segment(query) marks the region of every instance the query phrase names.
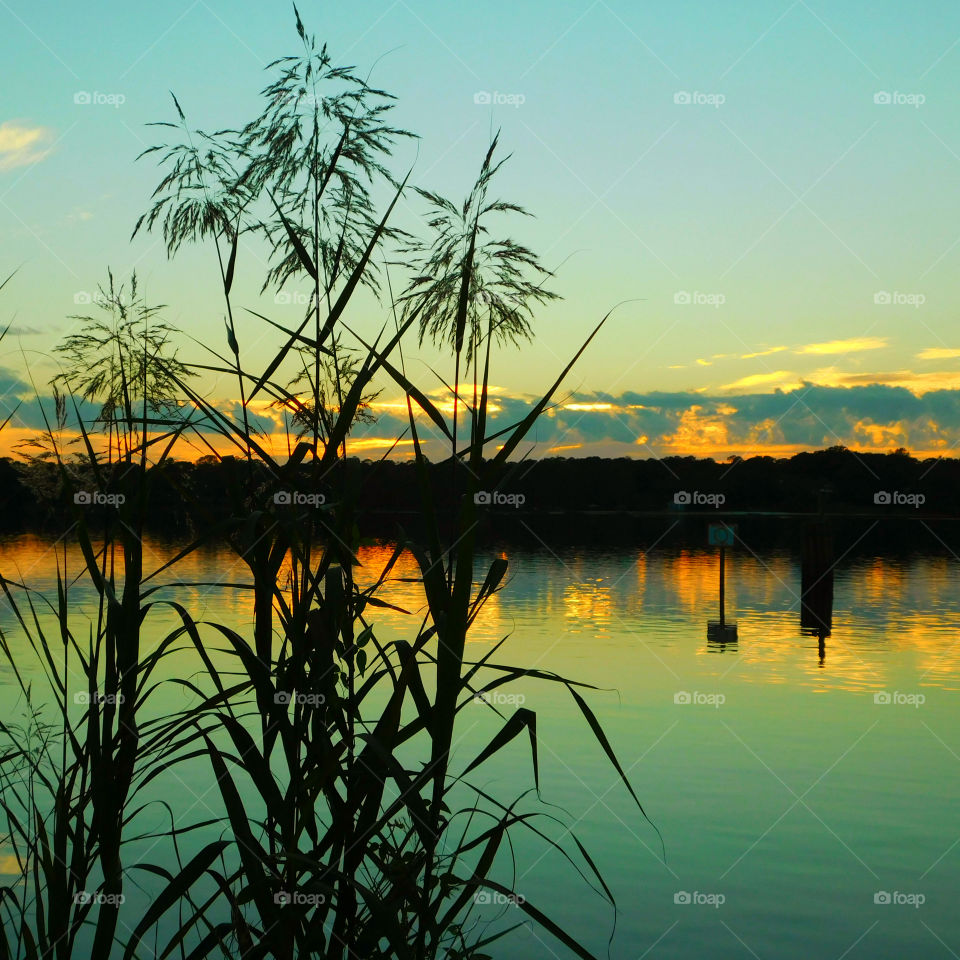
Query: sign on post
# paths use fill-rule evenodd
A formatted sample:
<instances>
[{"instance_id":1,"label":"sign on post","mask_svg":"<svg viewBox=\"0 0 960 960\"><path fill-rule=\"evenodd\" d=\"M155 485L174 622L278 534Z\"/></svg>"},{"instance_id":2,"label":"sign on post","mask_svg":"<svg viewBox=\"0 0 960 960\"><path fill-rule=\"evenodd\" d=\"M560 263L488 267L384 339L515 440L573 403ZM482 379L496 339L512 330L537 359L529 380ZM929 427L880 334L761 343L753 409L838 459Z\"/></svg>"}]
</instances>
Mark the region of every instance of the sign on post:
<instances>
[{"instance_id":1,"label":"sign on post","mask_svg":"<svg viewBox=\"0 0 960 960\"><path fill-rule=\"evenodd\" d=\"M737 531L736 524L718 523L709 523L708 528L708 545L719 547L719 621L708 621L708 641L721 644L736 643L738 639L737 624L725 621L725 549L735 546Z\"/></svg>"},{"instance_id":2,"label":"sign on post","mask_svg":"<svg viewBox=\"0 0 960 960\"><path fill-rule=\"evenodd\" d=\"M737 530L736 524L716 523L710 523L708 526L708 544L712 546L727 547L731 547L735 545Z\"/></svg>"}]
</instances>

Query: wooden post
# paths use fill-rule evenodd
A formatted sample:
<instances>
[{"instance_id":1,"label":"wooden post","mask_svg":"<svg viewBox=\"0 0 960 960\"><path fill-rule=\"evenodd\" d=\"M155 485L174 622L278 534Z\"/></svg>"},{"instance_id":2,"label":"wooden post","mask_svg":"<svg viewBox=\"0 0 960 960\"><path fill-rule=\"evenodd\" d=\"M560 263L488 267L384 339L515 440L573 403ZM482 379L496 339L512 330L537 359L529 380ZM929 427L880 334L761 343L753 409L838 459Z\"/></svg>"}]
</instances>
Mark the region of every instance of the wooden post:
<instances>
[{"instance_id":1,"label":"wooden post","mask_svg":"<svg viewBox=\"0 0 960 960\"><path fill-rule=\"evenodd\" d=\"M708 643L724 644L737 642L737 623L727 623L725 616L725 560L726 546L734 546L737 526L723 523L711 523L708 527L708 544L719 548L719 621L707 621L707 633Z\"/></svg>"},{"instance_id":2,"label":"wooden post","mask_svg":"<svg viewBox=\"0 0 960 960\"><path fill-rule=\"evenodd\" d=\"M819 520L808 524L803 532L801 571L801 629L829 636L832 628L833 585L833 546L829 528L826 520Z\"/></svg>"},{"instance_id":3,"label":"wooden post","mask_svg":"<svg viewBox=\"0 0 960 960\"><path fill-rule=\"evenodd\" d=\"M719 621L722 630L725 624L725 548L721 545L719 549Z\"/></svg>"}]
</instances>

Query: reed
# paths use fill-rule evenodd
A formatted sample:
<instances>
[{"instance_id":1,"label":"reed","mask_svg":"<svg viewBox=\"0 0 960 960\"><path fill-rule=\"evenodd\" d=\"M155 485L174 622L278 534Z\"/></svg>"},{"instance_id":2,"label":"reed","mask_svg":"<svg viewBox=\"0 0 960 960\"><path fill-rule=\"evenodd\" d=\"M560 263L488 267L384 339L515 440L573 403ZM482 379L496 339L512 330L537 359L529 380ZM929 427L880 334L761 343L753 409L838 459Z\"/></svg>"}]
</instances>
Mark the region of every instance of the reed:
<instances>
[{"instance_id":1,"label":"reed","mask_svg":"<svg viewBox=\"0 0 960 960\"><path fill-rule=\"evenodd\" d=\"M391 98L330 57L295 14L300 53L275 61L261 112L248 124L209 135L191 129L176 99L175 142L151 149L165 172L138 230L161 230L171 255L194 243L213 247L224 300L227 346L204 362L182 363L170 347L169 328L149 309L126 327L88 325L66 348L58 427L77 421L86 476L124 500L93 523L79 504L73 515L84 568L69 571L64 546L55 603L40 597L25 583L0 578L8 602L45 671L48 689L42 696L23 678L6 636L1 645L21 688L23 722L0 727L9 747L0 757L4 826L22 875L0 889L4 923L0 957L352 958L484 958L509 928L483 934L475 919L479 892L515 893L503 865L520 830L557 852L615 912L614 898L590 855L571 832L563 844L549 833L556 818L540 805L537 715L527 708L499 714L499 729L466 765L450 755L468 703L521 680L562 685L644 817L643 809L587 699L588 685L543 670L501 662L506 637L477 660L468 656L467 639L487 601L506 586L507 560L478 569L476 493L492 488L603 320L526 418L502 430L489 428L489 386L496 347L530 338L535 307L555 297L541 286L548 275L530 250L491 234L490 219L523 213L519 206L488 198L497 169L495 139L462 207L424 190L427 236L414 240L390 223L408 181L389 172L391 148L409 134L389 124ZM401 530L384 569L357 582L365 494L345 457L350 433L386 381L404 391L427 536L418 541ZM148 465L162 462L186 440L241 454L245 469L227 491L229 521L213 524L194 501L197 538L161 569L145 570L141 530L152 501ZM160 588L190 551L223 537L246 565L254 598L253 625L197 621L173 586ZM295 328L250 310L280 342L264 363L241 343L234 320L233 286L247 241L266 245L265 291L295 279L313 285L311 304ZM404 371L403 343L419 334L451 345L455 415L450 421ZM184 765L203 762L215 778L222 816L189 822L175 804L148 798ZM425 601L404 639L387 639L378 627L377 610L397 609L383 596L405 551L415 558ZM477 784L476 776L519 736L528 741L533 793L498 798ZM421 442L424 418L446 438L458 510L441 511ZM251 405L261 394L289 414L288 456L276 459L254 429ZM348 308L362 287L378 294L387 320L369 343L347 323ZM573 956L593 955L529 898L515 897L518 907ZM225 413L196 385L212 373L236 378L241 403ZM94 587L98 611L87 635L75 635L81 613L71 598L79 581ZM47 428L67 501L77 492L77 465L63 455L53 422ZM191 648L203 670L192 678L163 676L166 656ZM171 716L152 709L156 690L175 683L193 698ZM179 624L150 649L144 638L159 608L175 611ZM150 889L149 907L125 916L123 895L134 877ZM116 334L126 346L105 369L88 362ZM166 803L168 829L145 831L146 812ZM100 404L99 417L85 421L78 396ZM190 858L181 854L185 835L203 838ZM461 353L472 392L461 395ZM389 190L385 209L377 213L374 195Z\"/></svg>"}]
</instances>

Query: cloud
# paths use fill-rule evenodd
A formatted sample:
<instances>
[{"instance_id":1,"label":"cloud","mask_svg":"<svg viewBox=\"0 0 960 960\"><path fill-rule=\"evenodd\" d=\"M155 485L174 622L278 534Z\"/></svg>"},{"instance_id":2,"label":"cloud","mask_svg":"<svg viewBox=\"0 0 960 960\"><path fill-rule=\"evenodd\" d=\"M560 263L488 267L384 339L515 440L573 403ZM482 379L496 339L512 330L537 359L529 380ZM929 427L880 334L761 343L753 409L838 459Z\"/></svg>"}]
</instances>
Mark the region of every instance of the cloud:
<instances>
[{"instance_id":1,"label":"cloud","mask_svg":"<svg viewBox=\"0 0 960 960\"><path fill-rule=\"evenodd\" d=\"M785 351L789 348L785 346L778 346L759 351L743 354L739 359L751 359L770 355Z\"/></svg>"},{"instance_id":2,"label":"cloud","mask_svg":"<svg viewBox=\"0 0 960 960\"><path fill-rule=\"evenodd\" d=\"M736 381L721 388L727 390L753 388L751 387L778 385L781 389L794 388L800 385L800 378L789 371L781 370L769 373L748 375Z\"/></svg>"},{"instance_id":3,"label":"cloud","mask_svg":"<svg viewBox=\"0 0 960 960\"><path fill-rule=\"evenodd\" d=\"M796 348L795 352L799 354L835 355L881 349L887 346L888 342L886 338L874 337L861 337L848 339L809 344Z\"/></svg>"},{"instance_id":4,"label":"cloud","mask_svg":"<svg viewBox=\"0 0 960 960\"><path fill-rule=\"evenodd\" d=\"M30 326L15 325L11 324L9 327L2 331L4 335L12 337L17 336L33 336L40 335L46 332L46 331Z\"/></svg>"},{"instance_id":5,"label":"cloud","mask_svg":"<svg viewBox=\"0 0 960 960\"><path fill-rule=\"evenodd\" d=\"M547 455L548 447L579 443L578 455L634 456L697 455L724 458L732 454L747 455L765 453L778 456L841 444L855 449L886 451L902 446L928 454L949 449L952 444L960 445L960 389L934 390L919 396L905 387L882 384L847 386L825 386L807 382L796 388L762 393L748 392L711 396L689 392L669 394L578 395L579 411L562 411L553 418L552 432L542 417L536 426L537 438L544 446L535 455ZM603 414L582 411L600 403L613 405Z\"/></svg>"},{"instance_id":6,"label":"cloud","mask_svg":"<svg viewBox=\"0 0 960 960\"><path fill-rule=\"evenodd\" d=\"M33 392L33 387L16 372L9 369L0 367L0 402L9 404L12 400L15 404L20 397L30 396ZM0 416L1 421L7 414Z\"/></svg>"},{"instance_id":7,"label":"cloud","mask_svg":"<svg viewBox=\"0 0 960 960\"><path fill-rule=\"evenodd\" d=\"M571 402L564 404L564 410L598 412L614 412L614 404L605 402L599 403L583 403Z\"/></svg>"},{"instance_id":8,"label":"cloud","mask_svg":"<svg viewBox=\"0 0 960 960\"><path fill-rule=\"evenodd\" d=\"M826 367L813 372L808 378L811 382L825 386L848 387L874 385L897 386L904 388L919 396L931 391L960 389L960 371L931 371L919 373L909 370L853 373L842 371L835 367Z\"/></svg>"},{"instance_id":9,"label":"cloud","mask_svg":"<svg viewBox=\"0 0 960 960\"><path fill-rule=\"evenodd\" d=\"M960 450L960 381L954 389L932 389L918 394L905 386L879 383L833 386L805 382L793 388L760 393L750 390L713 396L689 391L678 393L606 393L578 394L569 404L539 418L529 438L536 456L548 456L550 448L580 445L566 455L633 456L697 455L718 457L764 453L778 456L841 444L854 449L886 451L902 446L928 455L947 450L955 443ZM497 418L494 430L520 419L529 408L529 401L505 398L505 419Z\"/></svg>"},{"instance_id":10,"label":"cloud","mask_svg":"<svg viewBox=\"0 0 960 960\"><path fill-rule=\"evenodd\" d=\"M52 131L43 127L29 127L14 121L6 121L0 125L0 170L6 170L41 162L53 149L48 145L52 138Z\"/></svg>"},{"instance_id":11,"label":"cloud","mask_svg":"<svg viewBox=\"0 0 960 960\"><path fill-rule=\"evenodd\" d=\"M916 354L916 358L920 360L951 359L960 358L960 349L948 348L927 348Z\"/></svg>"},{"instance_id":12,"label":"cloud","mask_svg":"<svg viewBox=\"0 0 960 960\"><path fill-rule=\"evenodd\" d=\"M590 392L566 396L536 419L517 453L534 457L561 456L655 457L691 455L724 459L733 454L782 456L841 444L855 450L885 452L903 446L926 457L960 450L960 373L921 375L907 371L886 375L891 382L866 382L870 374L850 374L828 368L822 372L836 382L819 384L808 380L786 389L762 389L767 383L724 393L688 390L681 392ZM386 395L376 404L377 422L357 425L347 446L355 456L377 457L387 452L399 436L403 441L388 454L395 459L412 455L406 406L397 395ZM5 418L20 397L25 398L10 424L14 431L42 428L41 407L28 386L12 371L0 371L0 411ZM488 424L490 434L505 431L528 415L537 399L503 391ZM253 425L264 433L266 444L280 457L287 448L278 411L263 404L249 414ZM449 456L449 442L424 413L416 411L418 433L428 458L438 460ZM216 442L212 425L201 416L196 427L211 442ZM218 407L237 419L240 411L236 404L224 402ZM83 416L95 416L96 408L82 403ZM43 407L52 418L52 400L43 398ZM506 434L491 443L491 454ZM174 455L188 457L192 454L185 448ZM461 423L466 435L468 414Z\"/></svg>"}]
</instances>

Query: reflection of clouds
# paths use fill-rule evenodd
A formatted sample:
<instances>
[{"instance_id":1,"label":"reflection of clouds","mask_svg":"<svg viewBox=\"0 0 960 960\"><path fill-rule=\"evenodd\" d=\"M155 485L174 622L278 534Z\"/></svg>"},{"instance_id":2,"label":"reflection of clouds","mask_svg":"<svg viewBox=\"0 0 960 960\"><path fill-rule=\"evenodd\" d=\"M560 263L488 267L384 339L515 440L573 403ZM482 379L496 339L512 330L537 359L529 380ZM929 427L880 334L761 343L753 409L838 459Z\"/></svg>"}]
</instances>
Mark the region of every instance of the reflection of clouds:
<instances>
[{"instance_id":1,"label":"reflection of clouds","mask_svg":"<svg viewBox=\"0 0 960 960\"><path fill-rule=\"evenodd\" d=\"M904 589L907 579L906 570L897 564L875 559L858 566L857 574L848 581L852 604L860 608L863 604L874 605L883 600L900 594Z\"/></svg>"},{"instance_id":2,"label":"reflection of clouds","mask_svg":"<svg viewBox=\"0 0 960 960\"><path fill-rule=\"evenodd\" d=\"M369 608L364 615L378 627L395 636L411 639L427 611L419 566L411 553L403 552L394 565L388 578L377 592L376 597L410 612L410 616L385 608ZM502 619L501 594L497 593L487 598L468 635L468 642L492 643L501 639L511 626ZM354 570L355 581L362 591L376 583L387 566L394 549L393 544L369 544L360 547L356 553L361 565ZM474 572L475 581L472 595L476 596L494 557L485 555L478 558ZM508 567L507 581L511 574Z\"/></svg>"},{"instance_id":3,"label":"reflection of clouds","mask_svg":"<svg viewBox=\"0 0 960 960\"><path fill-rule=\"evenodd\" d=\"M609 585L605 585L602 578L580 582L574 582L567 585L563 592L562 607L564 618L569 621L576 621L579 626L592 626L599 632L607 632L613 613L613 601Z\"/></svg>"},{"instance_id":4,"label":"reflection of clouds","mask_svg":"<svg viewBox=\"0 0 960 960\"><path fill-rule=\"evenodd\" d=\"M757 557L744 548L727 553L727 616L739 624L740 642L716 668L749 683L808 685L818 690L917 689L923 687L960 688L960 603L955 562L944 557L868 558L846 564L836 575L833 632L826 640L826 662L819 664L816 638L801 634L799 627L799 561L781 552ZM706 656L706 621L717 616L718 560L715 552L704 549L602 552L568 550L561 556L509 548L505 553L486 552L476 559L474 596L496 555L510 560L505 587L488 600L469 633L469 641L490 645L513 633L511 644L548 643L542 666L551 668L568 656L592 656L584 637L602 638L605 647L629 652L644 644ZM169 584L152 598L177 600L197 619L228 624L248 639L252 634L253 600L247 567L227 546L211 546L187 555L148 585ZM365 616L383 639L413 639L427 611L418 564L406 551L399 558L376 596L410 613L368 606ZM63 551L41 537L26 535L0 541L0 573L55 599L58 553L63 566ZM354 577L362 590L377 582L394 552L390 543L360 546ZM70 591L72 630L82 636L95 613L96 594L84 578ZM180 622L175 610L158 602L147 616L143 653L148 653ZM16 653L32 663L28 646L7 603L2 602L0 620ZM174 557L180 546L148 540L144 568L149 573ZM198 672L196 653L187 645L166 661L182 678ZM83 572L83 560L76 545L66 546L67 580ZM37 605L44 627L55 625L52 613ZM210 643L210 628L201 627L201 635Z\"/></svg>"},{"instance_id":5,"label":"reflection of clouds","mask_svg":"<svg viewBox=\"0 0 960 960\"><path fill-rule=\"evenodd\" d=\"M813 688L815 692L842 691L863 693L880 689L889 681L890 665L887 656L877 656L876 651L859 649L850 639L850 630L838 627L835 615L833 634L825 639L825 661L820 665L817 637L799 633L799 614L792 612L782 612L778 615L762 615L752 612L746 615L737 614L740 638L738 651L741 661L735 672L739 680L766 685L797 685Z\"/></svg>"},{"instance_id":6,"label":"reflection of clouds","mask_svg":"<svg viewBox=\"0 0 960 960\"><path fill-rule=\"evenodd\" d=\"M716 613L718 590L718 570L716 556L697 551L682 550L678 554L657 559L653 571L648 575L646 604L654 609L660 605L655 596L648 596L651 592L662 594L669 606L681 609L692 618ZM728 604L734 598L728 592Z\"/></svg>"}]
</instances>

